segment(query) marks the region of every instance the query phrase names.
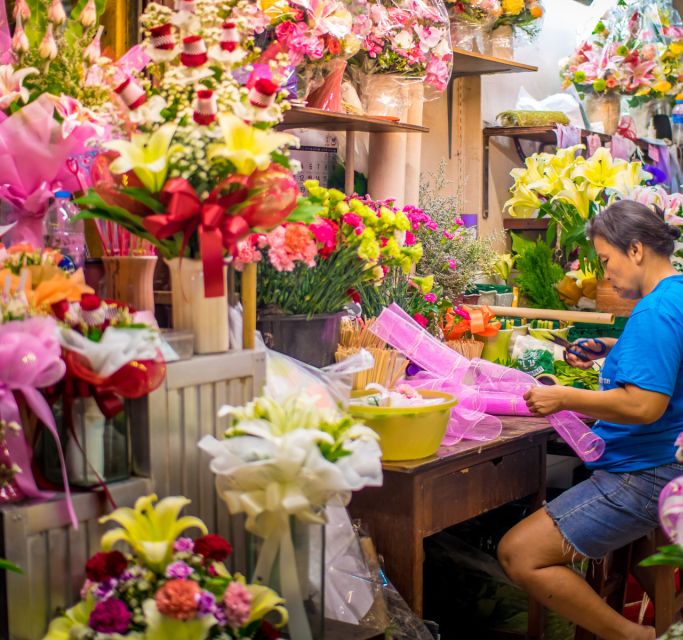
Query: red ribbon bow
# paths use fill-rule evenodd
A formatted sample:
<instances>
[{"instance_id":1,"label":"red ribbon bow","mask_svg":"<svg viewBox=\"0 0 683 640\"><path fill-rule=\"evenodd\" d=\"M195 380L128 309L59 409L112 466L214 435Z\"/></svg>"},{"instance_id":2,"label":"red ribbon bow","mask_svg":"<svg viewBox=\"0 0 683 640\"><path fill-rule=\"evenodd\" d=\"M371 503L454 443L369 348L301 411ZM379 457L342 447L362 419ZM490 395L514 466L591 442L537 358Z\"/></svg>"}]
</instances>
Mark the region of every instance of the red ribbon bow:
<instances>
[{"instance_id":1,"label":"red ribbon bow","mask_svg":"<svg viewBox=\"0 0 683 640\"><path fill-rule=\"evenodd\" d=\"M148 216L144 219L143 224L147 230L159 239L166 239L179 232L183 232L182 256L192 234L198 230L201 256L203 265L205 293L206 297L218 297L224 295L223 260L224 249L231 250L238 241L248 236L251 228L243 216L235 215L228 215L228 210L236 204L244 201L248 197L247 176L232 176L213 191L207 199L202 201L190 183L185 178L173 178L167 181L160 195L161 202L166 206L167 213ZM238 187L224 196L219 195L232 185Z\"/></svg>"}]
</instances>

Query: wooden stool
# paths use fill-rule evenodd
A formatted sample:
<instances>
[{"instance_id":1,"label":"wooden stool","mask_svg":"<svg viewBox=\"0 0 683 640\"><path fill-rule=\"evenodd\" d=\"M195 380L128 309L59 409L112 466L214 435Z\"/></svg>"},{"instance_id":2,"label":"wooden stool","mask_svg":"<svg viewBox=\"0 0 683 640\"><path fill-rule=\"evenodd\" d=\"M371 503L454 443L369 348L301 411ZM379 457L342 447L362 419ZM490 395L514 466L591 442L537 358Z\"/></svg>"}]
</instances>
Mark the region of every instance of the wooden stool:
<instances>
[{"instance_id":1,"label":"wooden stool","mask_svg":"<svg viewBox=\"0 0 683 640\"><path fill-rule=\"evenodd\" d=\"M644 538L619 549L599 561L589 560L586 577L587 583L613 608L621 613L624 609L627 580L634 563L633 549ZM652 598L655 611L655 625L657 636L662 635L673 623L677 615L683 607L683 590L676 589L674 568L669 566L656 566L652 567L641 567L640 571L652 571L654 593L648 595ZM654 537L653 554L656 548L670 544L663 532L657 528ZM596 636L584 629L577 626L574 640L596 640Z\"/></svg>"}]
</instances>

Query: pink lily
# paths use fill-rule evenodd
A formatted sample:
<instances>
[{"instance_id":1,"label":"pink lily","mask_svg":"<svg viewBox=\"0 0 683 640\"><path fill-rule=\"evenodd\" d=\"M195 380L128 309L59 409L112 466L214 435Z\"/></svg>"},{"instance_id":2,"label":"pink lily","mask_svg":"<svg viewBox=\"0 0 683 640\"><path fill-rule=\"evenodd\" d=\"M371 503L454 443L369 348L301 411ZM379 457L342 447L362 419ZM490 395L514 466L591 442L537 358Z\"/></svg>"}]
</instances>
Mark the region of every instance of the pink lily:
<instances>
[{"instance_id":1,"label":"pink lily","mask_svg":"<svg viewBox=\"0 0 683 640\"><path fill-rule=\"evenodd\" d=\"M38 69L32 67L15 71L12 65L0 65L0 109L5 109L18 98L21 98L24 103L28 101L29 97L29 90L23 86L23 79L30 75L39 73Z\"/></svg>"}]
</instances>

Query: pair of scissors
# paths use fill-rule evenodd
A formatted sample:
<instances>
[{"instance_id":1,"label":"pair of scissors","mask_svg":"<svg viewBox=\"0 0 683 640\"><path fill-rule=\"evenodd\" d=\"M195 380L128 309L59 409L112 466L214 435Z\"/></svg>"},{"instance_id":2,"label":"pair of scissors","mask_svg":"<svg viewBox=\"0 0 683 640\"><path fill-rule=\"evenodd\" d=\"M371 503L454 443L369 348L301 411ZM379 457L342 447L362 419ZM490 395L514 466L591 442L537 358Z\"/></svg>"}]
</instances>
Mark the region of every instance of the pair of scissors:
<instances>
[{"instance_id":1,"label":"pair of scissors","mask_svg":"<svg viewBox=\"0 0 683 640\"><path fill-rule=\"evenodd\" d=\"M581 339L573 343L555 334L549 333L547 337L548 340L565 348L565 360L568 353L573 355L583 362L588 362L602 357L606 355L608 350L607 345L602 341L598 339ZM589 342L593 342L596 346L589 346Z\"/></svg>"}]
</instances>

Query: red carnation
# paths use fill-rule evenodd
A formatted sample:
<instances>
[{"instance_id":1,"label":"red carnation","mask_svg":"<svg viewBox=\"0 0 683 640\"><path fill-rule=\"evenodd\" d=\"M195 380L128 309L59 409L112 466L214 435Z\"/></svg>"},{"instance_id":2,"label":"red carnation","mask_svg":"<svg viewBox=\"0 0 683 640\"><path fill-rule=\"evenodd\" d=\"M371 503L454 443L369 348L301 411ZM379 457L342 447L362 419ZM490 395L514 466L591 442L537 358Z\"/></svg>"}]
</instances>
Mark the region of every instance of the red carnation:
<instances>
[{"instance_id":1,"label":"red carnation","mask_svg":"<svg viewBox=\"0 0 683 640\"><path fill-rule=\"evenodd\" d=\"M259 92L267 96L270 96L277 92L280 86L268 78L259 78L254 84L254 88Z\"/></svg>"},{"instance_id":2,"label":"red carnation","mask_svg":"<svg viewBox=\"0 0 683 640\"><path fill-rule=\"evenodd\" d=\"M58 320L63 321L69 308L69 302L65 299L52 305L52 311L55 316Z\"/></svg>"},{"instance_id":3,"label":"red carnation","mask_svg":"<svg viewBox=\"0 0 683 640\"><path fill-rule=\"evenodd\" d=\"M101 305L101 299L97 295L91 294L83 294L81 299L80 306L83 311L93 311L98 309Z\"/></svg>"},{"instance_id":4,"label":"red carnation","mask_svg":"<svg viewBox=\"0 0 683 640\"><path fill-rule=\"evenodd\" d=\"M118 551L110 552L98 552L86 562L86 574L88 579L94 582L100 582L106 579L113 578L118 578L127 568L128 562L124 554Z\"/></svg>"},{"instance_id":5,"label":"red carnation","mask_svg":"<svg viewBox=\"0 0 683 640\"><path fill-rule=\"evenodd\" d=\"M280 640L281 636L278 630L269 623L263 620L259 629L259 638L263 638L265 640Z\"/></svg>"},{"instance_id":6,"label":"red carnation","mask_svg":"<svg viewBox=\"0 0 683 640\"><path fill-rule=\"evenodd\" d=\"M213 534L209 534L196 539L194 543L194 551L208 560L216 561L220 562L224 560L231 554L233 549L229 542L219 535Z\"/></svg>"}]
</instances>

